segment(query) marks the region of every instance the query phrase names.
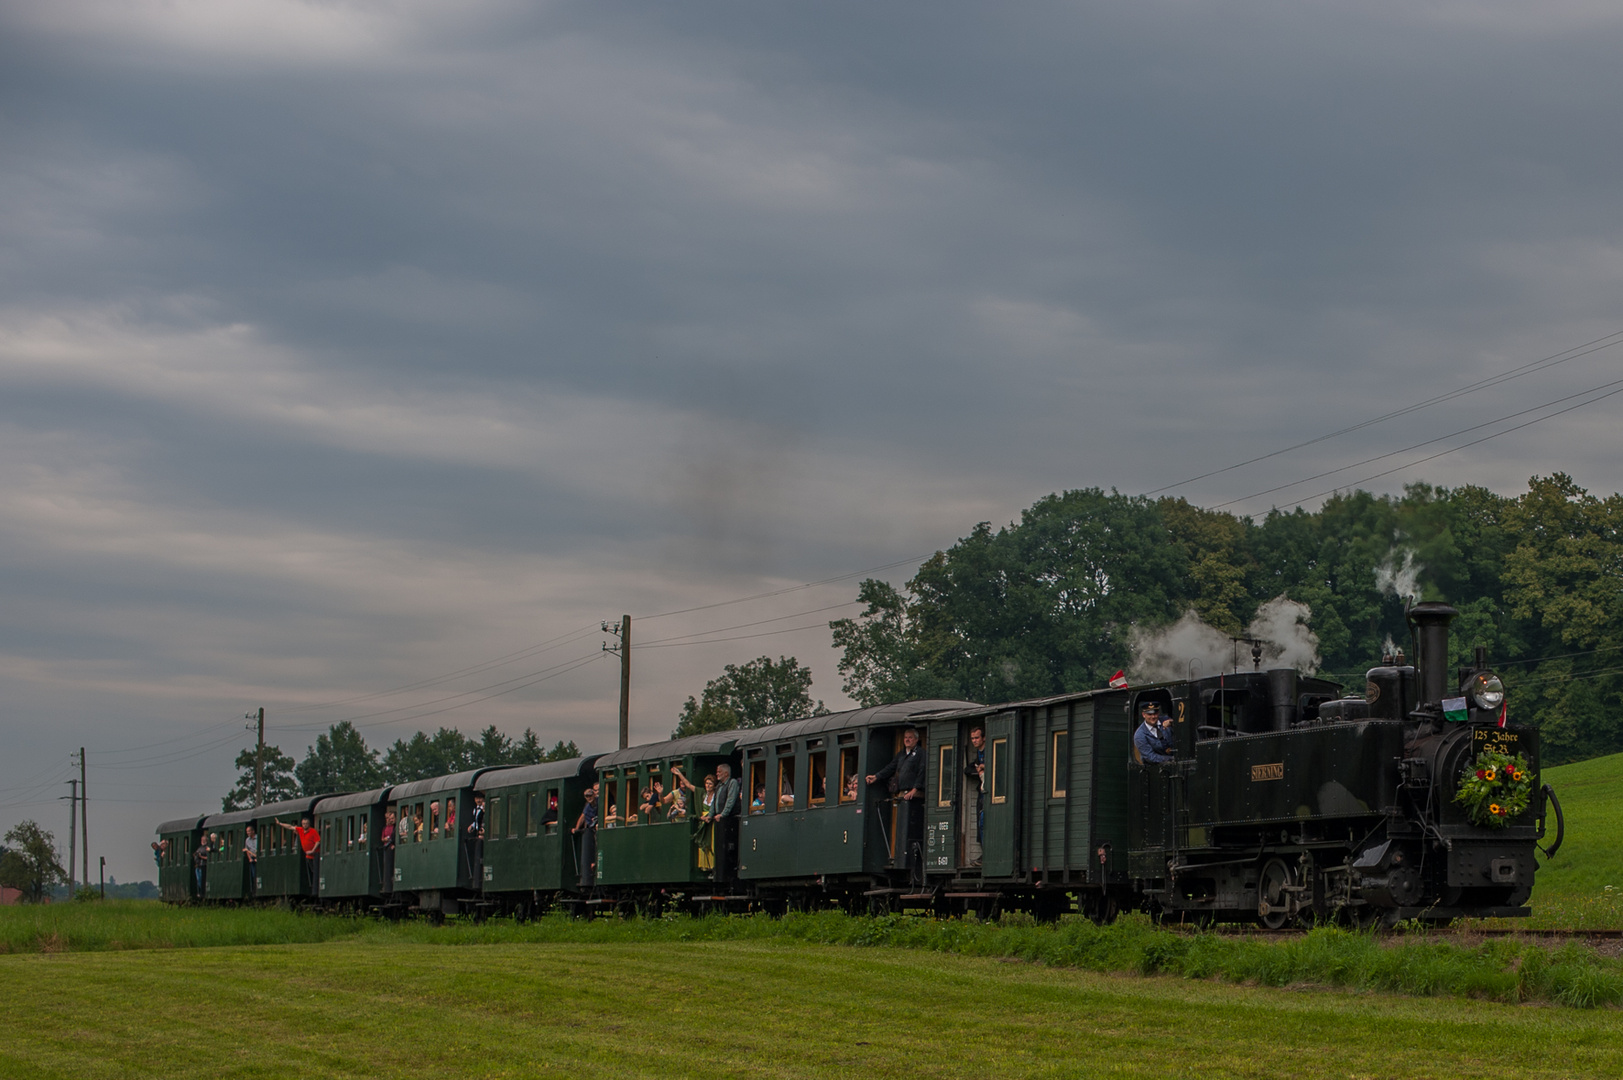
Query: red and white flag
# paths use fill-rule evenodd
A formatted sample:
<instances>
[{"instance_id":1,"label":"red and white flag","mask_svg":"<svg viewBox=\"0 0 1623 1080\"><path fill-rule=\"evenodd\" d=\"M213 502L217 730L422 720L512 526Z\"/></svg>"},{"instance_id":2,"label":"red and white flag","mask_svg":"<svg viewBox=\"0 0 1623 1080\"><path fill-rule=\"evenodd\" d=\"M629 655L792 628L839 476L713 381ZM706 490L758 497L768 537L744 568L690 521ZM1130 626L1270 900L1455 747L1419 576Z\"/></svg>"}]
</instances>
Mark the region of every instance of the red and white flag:
<instances>
[{"instance_id":1,"label":"red and white flag","mask_svg":"<svg viewBox=\"0 0 1623 1080\"><path fill-rule=\"evenodd\" d=\"M1500 715L1497 721L1497 726L1502 729L1506 727L1508 714L1508 701L1502 704Z\"/></svg>"},{"instance_id":2,"label":"red and white flag","mask_svg":"<svg viewBox=\"0 0 1623 1080\"><path fill-rule=\"evenodd\" d=\"M1118 670L1110 679L1108 685L1112 689L1124 689L1128 687L1128 683L1123 670Z\"/></svg>"}]
</instances>

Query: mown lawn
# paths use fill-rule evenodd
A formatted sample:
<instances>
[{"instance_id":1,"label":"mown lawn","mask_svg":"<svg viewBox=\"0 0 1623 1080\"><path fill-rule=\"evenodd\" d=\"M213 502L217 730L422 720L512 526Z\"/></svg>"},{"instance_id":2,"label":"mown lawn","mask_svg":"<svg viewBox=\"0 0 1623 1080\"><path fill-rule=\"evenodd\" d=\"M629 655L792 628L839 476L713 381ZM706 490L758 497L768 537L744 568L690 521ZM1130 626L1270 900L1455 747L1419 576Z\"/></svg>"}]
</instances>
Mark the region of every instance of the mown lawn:
<instances>
[{"instance_id":1,"label":"mown lawn","mask_svg":"<svg viewBox=\"0 0 1623 1080\"><path fill-rule=\"evenodd\" d=\"M1614 1010L1578 1010L1457 1000L1411 999L1316 988L1270 989L1176 979L1110 975L900 949L851 949L751 941L689 943L441 945L357 943L0 956L0 984L12 989L0 1014L0 1076L83 1078L116 1077L826 1077L1565 1077L1623 1075L1623 1029Z\"/></svg>"}]
</instances>

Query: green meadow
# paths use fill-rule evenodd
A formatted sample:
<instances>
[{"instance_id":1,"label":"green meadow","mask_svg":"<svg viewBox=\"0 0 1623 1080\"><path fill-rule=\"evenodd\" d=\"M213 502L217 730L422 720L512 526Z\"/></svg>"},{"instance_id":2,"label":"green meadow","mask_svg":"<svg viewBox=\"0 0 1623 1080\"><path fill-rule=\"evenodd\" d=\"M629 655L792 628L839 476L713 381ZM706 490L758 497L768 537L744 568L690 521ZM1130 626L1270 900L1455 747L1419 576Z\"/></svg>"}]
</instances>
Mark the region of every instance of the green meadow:
<instances>
[{"instance_id":1,"label":"green meadow","mask_svg":"<svg viewBox=\"0 0 1623 1080\"><path fill-rule=\"evenodd\" d=\"M0 1015L0 1075L89 1080L106 1077L226 1078L475 1077L1189 1077L1486 1078L1616 1076L1623 1072L1623 1029L1616 1012L1346 992L1304 982L1286 988L1102 973L892 947L832 948L782 940L591 944L414 945L345 940L323 944L0 956L0 980L21 992Z\"/></svg>"},{"instance_id":2,"label":"green meadow","mask_svg":"<svg viewBox=\"0 0 1623 1080\"><path fill-rule=\"evenodd\" d=\"M1531 904L1535 912L1528 925L1538 927L1586 929L1623 929L1623 753L1545 770L1544 779L1556 791L1566 818L1566 837L1555 859L1541 860ZM1546 840L1554 838L1553 814Z\"/></svg>"}]
</instances>

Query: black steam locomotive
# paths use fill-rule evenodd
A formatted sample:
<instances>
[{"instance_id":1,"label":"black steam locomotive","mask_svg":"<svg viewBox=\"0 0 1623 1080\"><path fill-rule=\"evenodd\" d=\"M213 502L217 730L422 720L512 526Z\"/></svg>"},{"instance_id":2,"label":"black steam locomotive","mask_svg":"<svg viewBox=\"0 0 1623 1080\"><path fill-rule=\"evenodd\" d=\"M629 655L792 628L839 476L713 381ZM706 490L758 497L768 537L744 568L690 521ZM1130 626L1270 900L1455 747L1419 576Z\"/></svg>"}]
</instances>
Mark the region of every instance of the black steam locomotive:
<instances>
[{"instance_id":1,"label":"black steam locomotive","mask_svg":"<svg viewBox=\"0 0 1623 1080\"><path fill-rule=\"evenodd\" d=\"M1474 666L1459 669L1454 690L1449 690L1448 625L1458 613L1446 604L1430 602L1413 606L1407 616L1415 636L1416 664L1405 666L1401 652L1369 671L1362 697L1334 698L1332 685L1285 670L1224 675L1142 692L1159 695L1177 719L1178 755L1175 764L1131 767L1136 806L1128 874L1119 902L1202 919L1251 915L1276 928L1303 917L1343 916L1359 922L1526 915L1539 852L1552 857L1562 840L1559 802L1539 777L1537 731L1505 722L1505 689L1478 649ZM1558 832L1549 847L1541 850L1547 805L1554 810Z\"/></svg>"},{"instance_id":2,"label":"black steam locomotive","mask_svg":"<svg viewBox=\"0 0 1623 1080\"><path fill-rule=\"evenodd\" d=\"M1504 687L1481 658L1448 689L1448 605L1424 602L1410 609L1417 663L1396 654L1368 672L1365 695L1343 699L1336 684L1282 669L1094 691L992 706L950 701L910 702L657 743L546 765L478 770L360 793L310 799L162 824L164 897L175 902L278 902L430 913L530 913L557 905L575 910L787 910L839 905L855 912L921 908L944 914L1022 909L1048 919L1074 909L1102 922L1129 908L1184 922L1256 920L1272 928L1312 918L1370 923L1526 914L1548 807L1557 821L1549 858L1561 841L1560 806L1539 777L1537 732L1504 722ZM1169 717L1170 762L1146 762L1135 748L1133 733L1148 702ZM724 766L740 784L729 814L706 818L699 782ZM277 822L294 823L309 815L322 838L313 866ZM917 737L906 790L883 779L910 732ZM248 823L268 839L252 865L240 853Z\"/></svg>"}]
</instances>

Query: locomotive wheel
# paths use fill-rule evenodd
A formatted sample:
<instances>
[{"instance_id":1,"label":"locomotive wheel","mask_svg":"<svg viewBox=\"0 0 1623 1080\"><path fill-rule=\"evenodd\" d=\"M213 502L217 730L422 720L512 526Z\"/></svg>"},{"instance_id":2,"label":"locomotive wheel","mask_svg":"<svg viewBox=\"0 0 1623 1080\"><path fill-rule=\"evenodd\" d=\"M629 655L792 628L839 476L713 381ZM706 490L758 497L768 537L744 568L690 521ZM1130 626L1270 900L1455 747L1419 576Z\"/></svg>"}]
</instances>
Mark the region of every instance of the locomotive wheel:
<instances>
[{"instance_id":1,"label":"locomotive wheel","mask_svg":"<svg viewBox=\"0 0 1623 1080\"><path fill-rule=\"evenodd\" d=\"M1292 920L1291 895L1286 889L1295 884L1292 872L1284 861L1276 858L1265 863L1259 876L1257 915L1259 924L1268 929L1280 929Z\"/></svg>"}]
</instances>

